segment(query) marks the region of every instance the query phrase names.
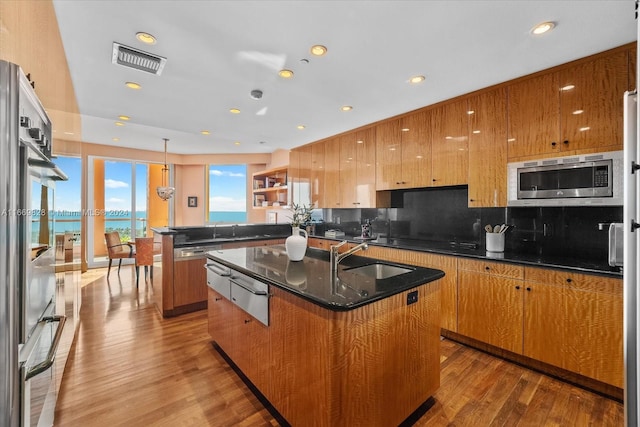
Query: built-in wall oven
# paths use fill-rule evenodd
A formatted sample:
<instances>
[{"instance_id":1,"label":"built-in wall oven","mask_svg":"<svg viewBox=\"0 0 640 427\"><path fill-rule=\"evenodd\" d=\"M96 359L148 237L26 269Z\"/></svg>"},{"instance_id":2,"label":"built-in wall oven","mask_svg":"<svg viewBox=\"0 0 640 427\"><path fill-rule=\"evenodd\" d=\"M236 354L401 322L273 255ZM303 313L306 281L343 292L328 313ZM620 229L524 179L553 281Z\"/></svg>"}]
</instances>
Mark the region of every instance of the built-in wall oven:
<instances>
[{"instance_id":1,"label":"built-in wall oven","mask_svg":"<svg viewBox=\"0 0 640 427\"><path fill-rule=\"evenodd\" d=\"M51 160L51 124L29 81L17 65L0 60L0 183L0 249L0 322L0 417L0 425L13 427L20 426L52 425L56 397L52 366L65 318L55 314L55 265L53 193L56 181L67 179Z\"/></svg>"}]
</instances>

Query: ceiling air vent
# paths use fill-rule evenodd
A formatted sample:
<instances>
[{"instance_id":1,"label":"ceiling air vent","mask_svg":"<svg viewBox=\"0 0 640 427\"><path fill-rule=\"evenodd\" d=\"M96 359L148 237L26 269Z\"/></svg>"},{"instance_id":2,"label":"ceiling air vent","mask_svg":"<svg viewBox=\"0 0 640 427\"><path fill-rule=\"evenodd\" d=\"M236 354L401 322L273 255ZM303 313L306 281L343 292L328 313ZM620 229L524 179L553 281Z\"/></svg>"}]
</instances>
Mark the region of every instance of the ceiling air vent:
<instances>
[{"instance_id":1,"label":"ceiling air vent","mask_svg":"<svg viewBox=\"0 0 640 427\"><path fill-rule=\"evenodd\" d=\"M136 69L157 75L160 75L166 62L166 58L161 57L156 55L114 42L113 44L112 63Z\"/></svg>"}]
</instances>

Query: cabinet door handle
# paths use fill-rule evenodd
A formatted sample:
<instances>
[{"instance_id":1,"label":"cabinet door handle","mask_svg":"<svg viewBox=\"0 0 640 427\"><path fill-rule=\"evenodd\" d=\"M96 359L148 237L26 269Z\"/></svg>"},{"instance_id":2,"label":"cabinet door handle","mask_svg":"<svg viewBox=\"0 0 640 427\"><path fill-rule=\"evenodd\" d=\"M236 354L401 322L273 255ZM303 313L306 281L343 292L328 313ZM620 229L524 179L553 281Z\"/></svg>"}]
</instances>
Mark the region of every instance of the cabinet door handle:
<instances>
[{"instance_id":1,"label":"cabinet door handle","mask_svg":"<svg viewBox=\"0 0 640 427\"><path fill-rule=\"evenodd\" d=\"M219 301L223 299L220 297L215 297L215 301Z\"/></svg>"},{"instance_id":2,"label":"cabinet door handle","mask_svg":"<svg viewBox=\"0 0 640 427\"><path fill-rule=\"evenodd\" d=\"M551 142L552 147L555 147L557 144L555 141L553 142Z\"/></svg>"},{"instance_id":3,"label":"cabinet door handle","mask_svg":"<svg viewBox=\"0 0 640 427\"><path fill-rule=\"evenodd\" d=\"M569 142L568 140L564 140L563 142L566 146L567 144L568 146Z\"/></svg>"},{"instance_id":4,"label":"cabinet door handle","mask_svg":"<svg viewBox=\"0 0 640 427\"><path fill-rule=\"evenodd\" d=\"M531 287L526 287L527 292L528 291L531 291L532 290Z\"/></svg>"},{"instance_id":5,"label":"cabinet door handle","mask_svg":"<svg viewBox=\"0 0 640 427\"><path fill-rule=\"evenodd\" d=\"M567 278L566 281L568 283L572 283L572 279L571 278Z\"/></svg>"},{"instance_id":6,"label":"cabinet door handle","mask_svg":"<svg viewBox=\"0 0 640 427\"><path fill-rule=\"evenodd\" d=\"M520 290L520 286L518 285L516 285L515 288L516 290Z\"/></svg>"},{"instance_id":7,"label":"cabinet door handle","mask_svg":"<svg viewBox=\"0 0 640 427\"><path fill-rule=\"evenodd\" d=\"M246 324L250 323L252 320L250 319L245 319L244 322Z\"/></svg>"},{"instance_id":8,"label":"cabinet door handle","mask_svg":"<svg viewBox=\"0 0 640 427\"><path fill-rule=\"evenodd\" d=\"M489 266L485 266L485 270L488 271L490 270L490 267Z\"/></svg>"}]
</instances>

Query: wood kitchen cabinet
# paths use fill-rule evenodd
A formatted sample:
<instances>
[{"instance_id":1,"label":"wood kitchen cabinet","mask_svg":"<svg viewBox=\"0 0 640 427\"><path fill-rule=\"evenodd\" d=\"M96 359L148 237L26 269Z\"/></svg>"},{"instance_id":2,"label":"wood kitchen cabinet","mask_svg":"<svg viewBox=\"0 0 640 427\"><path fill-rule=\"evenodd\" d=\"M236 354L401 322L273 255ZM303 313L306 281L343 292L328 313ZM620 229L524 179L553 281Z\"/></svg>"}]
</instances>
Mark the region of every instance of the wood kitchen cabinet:
<instances>
[{"instance_id":1,"label":"wood kitchen cabinet","mask_svg":"<svg viewBox=\"0 0 640 427\"><path fill-rule=\"evenodd\" d=\"M544 74L512 84L508 88L508 158L565 153L570 154L592 151L609 151L622 149L622 127L623 111L622 96L628 85L628 51L618 51L611 54L580 62L557 71Z\"/></svg>"},{"instance_id":2,"label":"wood kitchen cabinet","mask_svg":"<svg viewBox=\"0 0 640 427\"><path fill-rule=\"evenodd\" d=\"M385 190L427 187L431 185L431 110L424 110L398 119L385 122L376 126L376 160L377 164L376 177L376 190Z\"/></svg>"},{"instance_id":3,"label":"wood kitchen cabinet","mask_svg":"<svg viewBox=\"0 0 640 427\"><path fill-rule=\"evenodd\" d=\"M382 198L384 194L376 195L376 128L370 128L346 134L340 137L340 158L341 208L369 208L390 206L388 202L378 200L377 195Z\"/></svg>"},{"instance_id":4,"label":"wood kitchen cabinet","mask_svg":"<svg viewBox=\"0 0 640 427\"><path fill-rule=\"evenodd\" d=\"M207 298L206 271L203 267L205 263L204 258L196 258L185 260L177 260L174 262L173 293L173 303L175 307L185 306L201 302L206 302Z\"/></svg>"},{"instance_id":5,"label":"wood kitchen cabinet","mask_svg":"<svg viewBox=\"0 0 640 427\"><path fill-rule=\"evenodd\" d=\"M312 205L317 208L325 207L325 144L321 141L320 143L311 144L311 157L310 196Z\"/></svg>"},{"instance_id":6,"label":"wood kitchen cabinet","mask_svg":"<svg viewBox=\"0 0 640 427\"><path fill-rule=\"evenodd\" d=\"M468 207L507 207L507 116L506 112L507 94L506 88L501 88L496 90L480 94L469 98L469 133L469 148Z\"/></svg>"},{"instance_id":7,"label":"wood kitchen cabinet","mask_svg":"<svg viewBox=\"0 0 640 427\"><path fill-rule=\"evenodd\" d=\"M325 181L324 188L326 189L324 198L325 204L323 207L328 208L342 208L342 199L341 194L342 184L340 173L340 153L341 137L334 137L324 142L325 146Z\"/></svg>"},{"instance_id":8,"label":"wood kitchen cabinet","mask_svg":"<svg viewBox=\"0 0 640 427\"><path fill-rule=\"evenodd\" d=\"M480 261L465 259L458 259L458 333L515 353L522 353L523 325L523 267L514 265L484 261Z\"/></svg>"},{"instance_id":9,"label":"wood kitchen cabinet","mask_svg":"<svg viewBox=\"0 0 640 427\"><path fill-rule=\"evenodd\" d=\"M621 388L623 387L623 345L622 338L623 320L622 281L618 279L528 267L525 271L525 290L524 355L603 382Z\"/></svg>"},{"instance_id":10,"label":"wood kitchen cabinet","mask_svg":"<svg viewBox=\"0 0 640 427\"><path fill-rule=\"evenodd\" d=\"M432 186L440 186L463 185L468 183L468 144L469 140L468 133L468 99L464 99L445 104L432 110Z\"/></svg>"},{"instance_id":11,"label":"wood kitchen cabinet","mask_svg":"<svg viewBox=\"0 0 640 427\"><path fill-rule=\"evenodd\" d=\"M301 205L307 205L311 203L310 185L311 177L310 159L311 157L311 145L305 145L289 151L289 166L288 170L289 178L288 180L290 188L287 190L290 192L289 203Z\"/></svg>"}]
</instances>

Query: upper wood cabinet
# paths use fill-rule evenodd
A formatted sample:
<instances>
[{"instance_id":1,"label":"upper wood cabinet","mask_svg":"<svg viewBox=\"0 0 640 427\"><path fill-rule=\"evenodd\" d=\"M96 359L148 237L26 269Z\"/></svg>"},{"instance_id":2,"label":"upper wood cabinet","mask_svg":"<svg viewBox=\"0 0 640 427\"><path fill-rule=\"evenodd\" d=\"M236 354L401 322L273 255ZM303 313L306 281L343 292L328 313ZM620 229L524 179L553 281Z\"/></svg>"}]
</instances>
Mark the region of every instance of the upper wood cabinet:
<instances>
[{"instance_id":1,"label":"upper wood cabinet","mask_svg":"<svg viewBox=\"0 0 640 427\"><path fill-rule=\"evenodd\" d=\"M578 63L577 65L512 84L508 89L508 157L510 158L566 152L577 152L596 149L606 151L622 149L622 123L623 109L621 99L628 86L629 66L628 51L620 51L609 55Z\"/></svg>"},{"instance_id":2,"label":"upper wood cabinet","mask_svg":"<svg viewBox=\"0 0 640 427\"><path fill-rule=\"evenodd\" d=\"M378 207L376 201L376 152L375 127L347 134L340 137L340 173L341 195L341 208L365 208Z\"/></svg>"},{"instance_id":3,"label":"upper wood cabinet","mask_svg":"<svg viewBox=\"0 0 640 427\"><path fill-rule=\"evenodd\" d=\"M505 207L507 203L507 130L506 102L507 98L506 87L471 97L468 104L469 108L469 150L468 207Z\"/></svg>"},{"instance_id":4,"label":"upper wood cabinet","mask_svg":"<svg viewBox=\"0 0 640 427\"><path fill-rule=\"evenodd\" d=\"M311 202L316 208L325 206L325 143L316 143L311 146L311 175L310 179L311 185Z\"/></svg>"},{"instance_id":5,"label":"upper wood cabinet","mask_svg":"<svg viewBox=\"0 0 640 427\"><path fill-rule=\"evenodd\" d=\"M437 186L463 185L468 183L468 110L467 99L446 104L431 110L432 118L432 185Z\"/></svg>"},{"instance_id":6,"label":"upper wood cabinet","mask_svg":"<svg viewBox=\"0 0 640 427\"><path fill-rule=\"evenodd\" d=\"M340 153L341 137L335 137L322 143L325 145L325 168L324 178L325 182L324 187L326 189L324 199L324 208L343 208L341 195L342 183L340 172Z\"/></svg>"},{"instance_id":7,"label":"upper wood cabinet","mask_svg":"<svg viewBox=\"0 0 640 427\"><path fill-rule=\"evenodd\" d=\"M311 145L304 145L290 151L289 160L288 180L289 194L290 194L289 203L294 204L307 205L311 203L311 168L310 164L311 152Z\"/></svg>"},{"instance_id":8,"label":"upper wood cabinet","mask_svg":"<svg viewBox=\"0 0 640 427\"><path fill-rule=\"evenodd\" d=\"M376 159L377 163L376 188L380 190L384 190L427 187L431 185L431 111L421 111L403 117L399 119L386 122L376 126Z\"/></svg>"},{"instance_id":9,"label":"upper wood cabinet","mask_svg":"<svg viewBox=\"0 0 640 427\"><path fill-rule=\"evenodd\" d=\"M628 86L628 51L624 51L583 63L559 72L560 114L561 119L560 126L561 133L562 151L571 150L582 150L596 148L606 151L621 150L623 146L623 108L622 97Z\"/></svg>"}]
</instances>

